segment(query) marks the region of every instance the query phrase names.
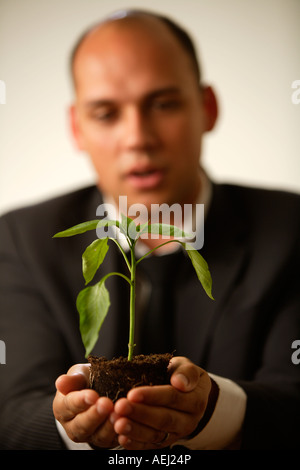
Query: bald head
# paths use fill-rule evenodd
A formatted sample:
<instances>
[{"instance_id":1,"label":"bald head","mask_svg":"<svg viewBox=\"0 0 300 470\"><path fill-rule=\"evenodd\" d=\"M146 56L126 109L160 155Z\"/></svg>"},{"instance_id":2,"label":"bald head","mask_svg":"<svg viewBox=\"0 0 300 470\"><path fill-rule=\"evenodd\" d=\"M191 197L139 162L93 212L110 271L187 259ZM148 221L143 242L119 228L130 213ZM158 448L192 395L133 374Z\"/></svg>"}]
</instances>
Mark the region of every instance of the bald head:
<instances>
[{"instance_id":1,"label":"bald head","mask_svg":"<svg viewBox=\"0 0 300 470\"><path fill-rule=\"evenodd\" d=\"M133 28L142 28L144 32L153 37L153 39L170 40L175 41L182 51L185 53L197 81L199 83L201 79L201 75L200 68L195 47L191 38L188 33L173 21L166 17L154 13L141 10L120 10L107 17L90 28L79 38L72 51L70 64L71 66L71 74L75 86L76 84L76 64L79 53L85 44L97 34L100 39L101 33L104 33L103 39L105 40L105 34L108 30L112 30L121 32Z\"/></svg>"}]
</instances>

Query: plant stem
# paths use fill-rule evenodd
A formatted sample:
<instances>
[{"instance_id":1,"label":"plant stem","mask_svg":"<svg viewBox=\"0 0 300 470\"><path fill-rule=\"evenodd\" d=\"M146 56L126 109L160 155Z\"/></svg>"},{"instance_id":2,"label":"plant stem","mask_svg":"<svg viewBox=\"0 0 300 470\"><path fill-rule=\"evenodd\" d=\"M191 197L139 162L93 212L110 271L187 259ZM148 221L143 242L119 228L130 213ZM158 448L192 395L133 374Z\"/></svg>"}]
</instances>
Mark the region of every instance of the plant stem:
<instances>
[{"instance_id":1,"label":"plant stem","mask_svg":"<svg viewBox=\"0 0 300 470\"><path fill-rule=\"evenodd\" d=\"M109 239L113 241L118 247L123 256L129 270L129 271L131 270L129 262L125 253L125 252L120 244L117 240L118 239L116 239L109 237ZM129 242L128 243L129 245Z\"/></svg>"},{"instance_id":2,"label":"plant stem","mask_svg":"<svg viewBox=\"0 0 300 470\"><path fill-rule=\"evenodd\" d=\"M124 279L131 285L131 282L129 278L125 275L121 273L117 272L111 272L104 276L102 280L103 282L110 277L115 275L118 276L122 277Z\"/></svg>"},{"instance_id":3,"label":"plant stem","mask_svg":"<svg viewBox=\"0 0 300 470\"><path fill-rule=\"evenodd\" d=\"M135 283L136 271L136 262L134 248L134 244L131 248L131 273L130 296L130 319L129 332L128 355L128 361L131 361L133 356L133 351L135 346L134 342L135 324L135 289L136 281Z\"/></svg>"},{"instance_id":4,"label":"plant stem","mask_svg":"<svg viewBox=\"0 0 300 470\"><path fill-rule=\"evenodd\" d=\"M149 255L156 250L167 244L175 242L180 243L182 245L183 245L183 241L182 243L181 241L176 239L171 239L173 240L169 240L159 245L147 252L147 253L137 260L136 264L138 264L140 262Z\"/></svg>"}]
</instances>

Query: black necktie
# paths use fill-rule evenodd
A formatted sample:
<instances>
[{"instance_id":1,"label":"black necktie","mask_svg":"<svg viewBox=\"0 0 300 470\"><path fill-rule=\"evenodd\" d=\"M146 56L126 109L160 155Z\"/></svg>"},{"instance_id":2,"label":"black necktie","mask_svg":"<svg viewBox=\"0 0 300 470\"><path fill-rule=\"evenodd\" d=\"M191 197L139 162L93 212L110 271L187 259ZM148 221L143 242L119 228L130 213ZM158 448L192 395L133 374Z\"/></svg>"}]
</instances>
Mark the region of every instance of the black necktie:
<instances>
[{"instance_id":1,"label":"black necktie","mask_svg":"<svg viewBox=\"0 0 300 470\"><path fill-rule=\"evenodd\" d=\"M149 256L140 262L138 267L139 271L148 281L150 288L150 294L148 300L144 298L145 304L141 312L140 325L139 344L138 351L143 354L158 353L173 353L175 348L173 330L174 308L174 288L176 281L176 274L180 268L180 261L183 257L183 252L180 250L174 253L161 256Z\"/></svg>"}]
</instances>

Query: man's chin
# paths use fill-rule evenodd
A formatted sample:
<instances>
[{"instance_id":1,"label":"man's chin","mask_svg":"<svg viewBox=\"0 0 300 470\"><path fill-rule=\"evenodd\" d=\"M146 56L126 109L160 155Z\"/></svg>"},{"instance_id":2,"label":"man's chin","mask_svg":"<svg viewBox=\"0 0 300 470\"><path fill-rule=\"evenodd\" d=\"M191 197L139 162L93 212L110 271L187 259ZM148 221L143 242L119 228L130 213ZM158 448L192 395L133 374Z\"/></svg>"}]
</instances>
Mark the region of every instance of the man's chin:
<instances>
[{"instance_id":1,"label":"man's chin","mask_svg":"<svg viewBox=\"0 0 300 470\"><path fill-rule=\"evenodd\" d=\"M144 192L144 193L132 196L126 195L128 207L135 209L137 205L144 206L148 211L155 210L158 206L166 205L170 206L177 202L175 197L171 197L164 193L150 192Z\"/></svg>"},{"instance_id":2,"label":"man's chin","mask_svg":"<svg viewBox=\"0 0 300 470\"><path fill-rule=\"evenodd\" d=\"M165 212L169 221L171 211L176 208L173 204L177 204L177 210L181 211L181 209L175 199L165 194L164 195L155 193L151 194L147 193L148 194L128 195L118 195L116 201L118 208L120 214L124 214L142 224L148 222L163 222L163 215Z\"/></svg>"}]
</instances>

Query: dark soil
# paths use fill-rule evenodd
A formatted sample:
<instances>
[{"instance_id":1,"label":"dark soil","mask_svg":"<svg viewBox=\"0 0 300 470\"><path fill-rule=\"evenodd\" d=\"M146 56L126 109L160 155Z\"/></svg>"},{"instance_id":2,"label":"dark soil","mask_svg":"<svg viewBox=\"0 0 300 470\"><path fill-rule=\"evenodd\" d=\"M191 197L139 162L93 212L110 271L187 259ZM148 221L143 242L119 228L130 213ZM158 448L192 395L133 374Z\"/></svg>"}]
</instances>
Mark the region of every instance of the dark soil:
<instances>
[{"instance_id":1,"label":"dark soil","mask_svg":"<svg viewBox=\"0 0 300 470\"><path fill-rule=\"evenodd\" d=\"M167 369L169 362L172 357L172 354L153 354L151 355L142 355L134 356L132 360L128 362L127 358L120 357L109 360L103 357L91 356L88 359L91 364L90 379L90 384L91 388L97 391L100 396L106 396L114 402L121 397L126 397L129 390L135 387L146 385L164 385L170 383L170 376Z\"/></svg>"}]
</instances>

